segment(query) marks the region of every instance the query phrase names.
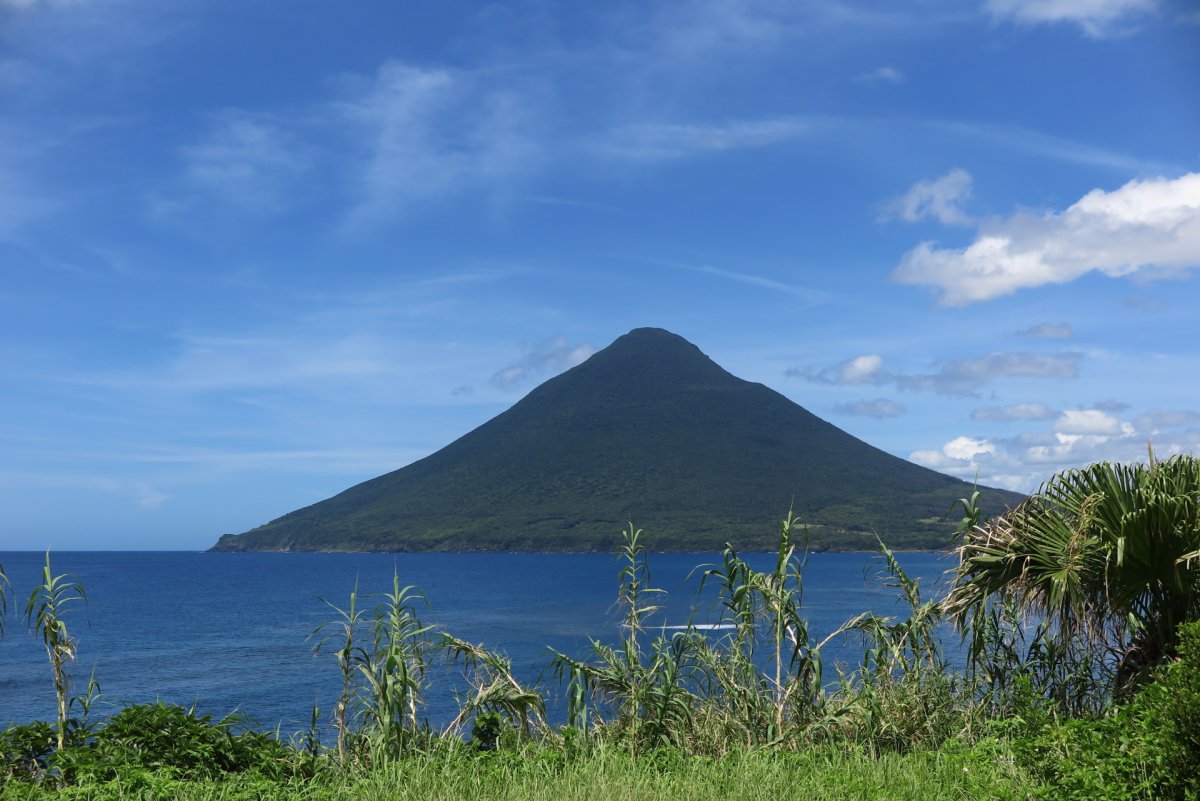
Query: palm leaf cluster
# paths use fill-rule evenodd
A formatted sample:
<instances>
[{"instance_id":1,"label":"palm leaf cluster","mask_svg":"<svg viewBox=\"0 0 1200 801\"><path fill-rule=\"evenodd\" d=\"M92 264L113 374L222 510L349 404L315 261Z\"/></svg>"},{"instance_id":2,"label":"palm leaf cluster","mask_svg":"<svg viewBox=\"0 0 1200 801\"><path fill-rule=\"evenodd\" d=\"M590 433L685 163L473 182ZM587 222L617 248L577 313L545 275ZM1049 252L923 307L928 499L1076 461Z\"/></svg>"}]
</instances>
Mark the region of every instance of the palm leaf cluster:
<instances>
[{"instance_id":1,"label":"palm leaf cluster","mask_svg":"<svg viewBox=\"0 0 1200 801\"><path fill-rule=\"evenodd\" d=\"M1055 475L1027 500L1003 516L976 526L963 538L955 584L943 603L946 611L974 636L972 654L981 654L1007 603L1020 614L1006 614L1011 622L1029 614L1040 626L1034 650L1072 657L1087 678L1118 694L1142 682L1151 668L1176 654L1178 625L1200 618L1200 458L1182 455L1146 464L1099 463Z\"/></svg>"}]
</instances>

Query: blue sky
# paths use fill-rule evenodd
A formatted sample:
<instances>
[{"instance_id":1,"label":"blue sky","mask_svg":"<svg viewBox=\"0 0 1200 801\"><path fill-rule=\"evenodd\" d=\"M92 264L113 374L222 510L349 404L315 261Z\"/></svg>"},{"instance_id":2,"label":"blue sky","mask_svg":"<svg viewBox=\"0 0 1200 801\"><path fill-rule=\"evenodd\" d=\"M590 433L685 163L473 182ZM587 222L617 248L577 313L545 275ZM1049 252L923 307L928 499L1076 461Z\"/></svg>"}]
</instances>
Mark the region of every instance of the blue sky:
<instances>
[{"instance_id":1,"label":"blue sky","mask_svg":"<svg viewBox=\"0 0 1200 801\"><path fill-rule=\"evenodd\" d=\"M197 549L429 454L502 411L535 386L636 326L662 326L686 337L736 375L764 383L867 442L931 468L988 484L1030 491L1056 470L1091 462L1200 451L1200 287L1200 11L1190 2L1143 0L913 0L436 3L86 0L0 0L0 549Z\"/></svg>"}]
</instances>

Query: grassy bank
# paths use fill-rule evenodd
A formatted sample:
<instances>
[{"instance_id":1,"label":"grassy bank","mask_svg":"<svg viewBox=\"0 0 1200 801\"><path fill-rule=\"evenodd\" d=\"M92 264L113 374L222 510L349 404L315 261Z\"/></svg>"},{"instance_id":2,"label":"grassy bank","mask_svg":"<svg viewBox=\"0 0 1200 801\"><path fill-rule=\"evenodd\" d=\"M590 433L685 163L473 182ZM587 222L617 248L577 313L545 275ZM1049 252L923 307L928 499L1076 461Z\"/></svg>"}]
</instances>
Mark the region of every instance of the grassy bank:
<instances>
[{"instance_id":1,"label":"grassy bank","mask_svg":"<svg viewBox=\"0 0 1200 801\"><path fill-rule=\"evenodd\" d=\"M987 748L946 747L935 752L874 756L837 749L820 749L803 753L739 752L716 758L689 756L674 750L657 751L634 758L624 749L600 748L573 757L558 749L535 746L509 751L478 753L465 748L442 747L431 753L382 762L366 770L343 772L328 767L304 778L278 779L254 772L211 779L181 778L173 769L131 770L103 781L83 781L61 789L10 782L0 794L0 799L174 799L202 801L221 799L302 799L338 801L379 798L433 801L471 799L510 799L514 801L569 801L589 799L612 801L650 801L660 799L730 799L774 801L785 798L933 801L972 798L1025 799L1034 787L1022 772Z\"/></svg>"}]
</instances>

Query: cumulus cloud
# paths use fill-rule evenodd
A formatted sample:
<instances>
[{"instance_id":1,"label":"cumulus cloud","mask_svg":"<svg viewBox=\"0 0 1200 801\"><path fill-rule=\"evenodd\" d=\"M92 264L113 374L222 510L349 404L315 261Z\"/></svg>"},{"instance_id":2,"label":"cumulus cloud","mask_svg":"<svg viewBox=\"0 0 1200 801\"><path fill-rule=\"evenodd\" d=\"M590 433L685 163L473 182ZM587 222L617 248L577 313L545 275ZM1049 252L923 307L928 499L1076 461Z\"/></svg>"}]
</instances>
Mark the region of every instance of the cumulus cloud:
<instances>
[{"instance_id":1,"label":"cumulus cloud","mask_svg":"<svg viewBox=\"0 0 1200 801\"><path fill-rule=\"evenodd\" d=\"M995 446L987 440L970 438L965 436L959 436L944 445L942 449L944 454L954 459L970 459L979 454L994 454L996 450Z\"/></svg>"},{"instance_id":2,"label":"cumulus cloud","mask_svg":"<svg viewBox=\"0 0 1200 801\"><path fill-rule=\"evenodd\" d=\"M889 65L885 65L861 74L855 80L864 83L882 84L883 83L895 85L903 83L905 79L904 74L894 67Z\"/></svg>"},{"instance_id":3,"label":"cumulus cloud","mask_svg":"<svg viewBox=\"0 0 1200 801\"><path fill-rule=\"evenodd\" d=\"M945 225L963 225L971 223L971 218L961 209L961 204L969 198L971 192L972 178L965 170L954 169L937 179L917 182L902 196L891 201L885 210L884 219L898 218L908 222L916 222L926 219L934 219Z\"/></svg>"},{"instance_id":4,"label":"cumulus cloud","mask_svg":"<svg viewBox=\"0 0 1200 801\"><path fill-rule=\"evenodd\" d=\"M519 390L530 382L545 375L559 372L580 364L597 351L589 342L573 346L563 337L556 337L541 341L532 347L523 357L498 371L490 379L490 383L498 389L509 392Z\"/></svg>"},{"instance_id":5,"label":"cumulus cloud","mask_svg":"<svg viewBox=\"0 0 1200 801\"><path fill-rule=\"evenodd\" d=\"M863 400L851 403L839 403L834 406L835 413L845 415L870 417L879 419L895 417L904 414L906 410L903 406L888 399L881 398L874 400Z\"/></svg>"},{"instance_id":6,"label":"cumulus cloud","mask_svg":"<svg viewBox=\"0 0 1200 801\"><path fill-rule=\"evenodd\" d=\"M1160 274L1183 271L1200 266L1200 173L1191 173L1176 179L1156 178L1132 181L1113 191L1093 190L1061 213L1032 214L1022 213L982 226L974 242L963 249L944 249L925 241L905 255L891 276L898 282L932 287L938 291L941 306L963 306L1011 294L1021 289L1069 282L1094 271L1113 277Z\"/></svg>"},{"instance_id":7,"label":"cumulus cloud","mask_svg":"<svg viewBox=\"0 0 1200 801\"><path fill-rule=\"evenodd\" d=\"M1009 18L1021 23L1030 24L1057 23L1065 22L1078 24L1089 37L1101 38L1119 33L1130 18L1155 11L1158 5L1157 0L987 0L986 7L995 18Z\"/></svg>"},{"instance_id":8,"label":"cumulus cloud","mask_svg":"<svg viewBox=\"0 0 1200 801\"><path fill-rule=\"evenodd\" d=\"M1028 420L1047 420L1057 418L1059 414L1043 403L1019 403L1000 407L989 407L976 409L972 411L970 416L972 420L999 422L1004 422Z\"/></svg>"},{"instance_id":9,"label":"cumulus cloud","mask_svg":"<svg viewBox=\"0 0 1200 801\"><path fill-rule=\"evenodd\" d=\"M1069 435L1091 435L1114 436L1120 434L1133 434L1135 429L1131 424L1122 421L1102 411L1094 409L1068 410L1061 413L1056 420L1053 427L1054 433Z\"/></svg>"},{"instance_id":10,"label":"cumulus cloud","mask_svg":"<svg viewBox=\"0 0 1200 801\"><path fill-rule=\"evenodd\" d=\"M1056 340L1067 339L1073 336L1073 329L1069 324L1063 323L1058 324L1042 323L1015 333L1019 336L1026 336L1035 338Z\"/></svg>"},{"instance_id":11,"label":"cumulus cloud","mask_svg":"<svg viewBox=\"0 0 1200 801\"><path fill-rule=\"evenodd\" d=\"M964 469L976 470L980 469L975 457L982 455L995 455L997 446L985 439L977 439L965 436L959 436L948 442L938 450L919 450L909 454L909 460L926 467L937 470L960 470Z\"/></svg>"},{"instance_id":12,"label":"cumulus cloud","mask_svg":"<svg viewBox=\"0 0 1200 801\"><path fill-rule=\"evenodd\" d=\"M864 384L881 384L891 380L891 376L883 367L882 357L877 354L865 354L847 360L835 366L818 370L797 367L789 368L785 373L790 377L800 377L816 383L835 385Z\"/></svg>"},{"instance_id":13,"label":"cumulus cloud","mask_svg":"<svg viewBox=\"0 0 1200 801\"><path fill-rule=\"evenodd\" d=\"M1132 420L1095 408L1062 411L1046 429L1025 432L1009 438L986 439L967 434L956 437L939 448L916 450L909 454L910 461L968 480L978 475L981 484L1031 492L1054 473L1100 461L1126 462L1146 460L1148 443L1159 459L1182 453L1200 454L1200 412L1188 410L1171 410L1150 412Z\"/></svg>"}]
</instances>

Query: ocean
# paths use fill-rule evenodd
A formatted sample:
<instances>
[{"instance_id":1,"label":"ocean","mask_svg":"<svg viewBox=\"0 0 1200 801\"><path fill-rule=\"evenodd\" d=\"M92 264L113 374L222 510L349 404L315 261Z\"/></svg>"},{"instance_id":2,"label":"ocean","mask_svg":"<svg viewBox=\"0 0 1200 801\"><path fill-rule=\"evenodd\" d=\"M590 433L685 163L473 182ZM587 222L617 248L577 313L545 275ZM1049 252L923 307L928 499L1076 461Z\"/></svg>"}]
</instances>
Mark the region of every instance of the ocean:
<instances>
[{"instance_id":1,"label":"ocean","mask_svg":"<svg viewBox=\"0 0 1200 801\"><path fill-rule=\"evenodd\" d=\"M461 639L507 653L520 680L541 684L555 709L563 691L548 668L552 648L576 656L585 655L592 639L615 642L621 633L616 602L620 564L615 556L600 554L321 554L146 552L52 552L52 572L74 574L86 588L89 604L70 608L65 617L79 649L71 669L77 694L93 676L103 692L92 713L100 717L128 703L161 700L194 707L217 717L236 711L285 736L308 728L314 704L326 723L339 691L338 669L332 651L313 654L313 630L338 616L323 600L343 608L357 584L361 606L370 595L391 591L393 574L423 592L429 607L419 606L420 619ZM26 600L39 578L44 553L8 552L0 556L13 588L4 635L0 640L0 726L54 718L54 696L49 665L42 643L28 630L23 615ZM821 638L861 611L892 614L902 610L894 590L882 586L880 556L866 553L812 553L805 572L804 605L814 637ZM719 553L650 554L652 585L668 591L654 600L663 608L653 619L654 626L711 625L721 619L714 591L698 592L703 565L719 562ZM941 589L953 558L941 553L917 552L897 555L908 574L920 577L928 598ZM453 717L453 692L466 687L452 671L435 677L425 712L434 726ZM852 666L861 656L861 642L844 636L824 652L829 678L837 661ZM773 554L748 554L755 569L773 568Z\"/></svg>"}]
</instances>

